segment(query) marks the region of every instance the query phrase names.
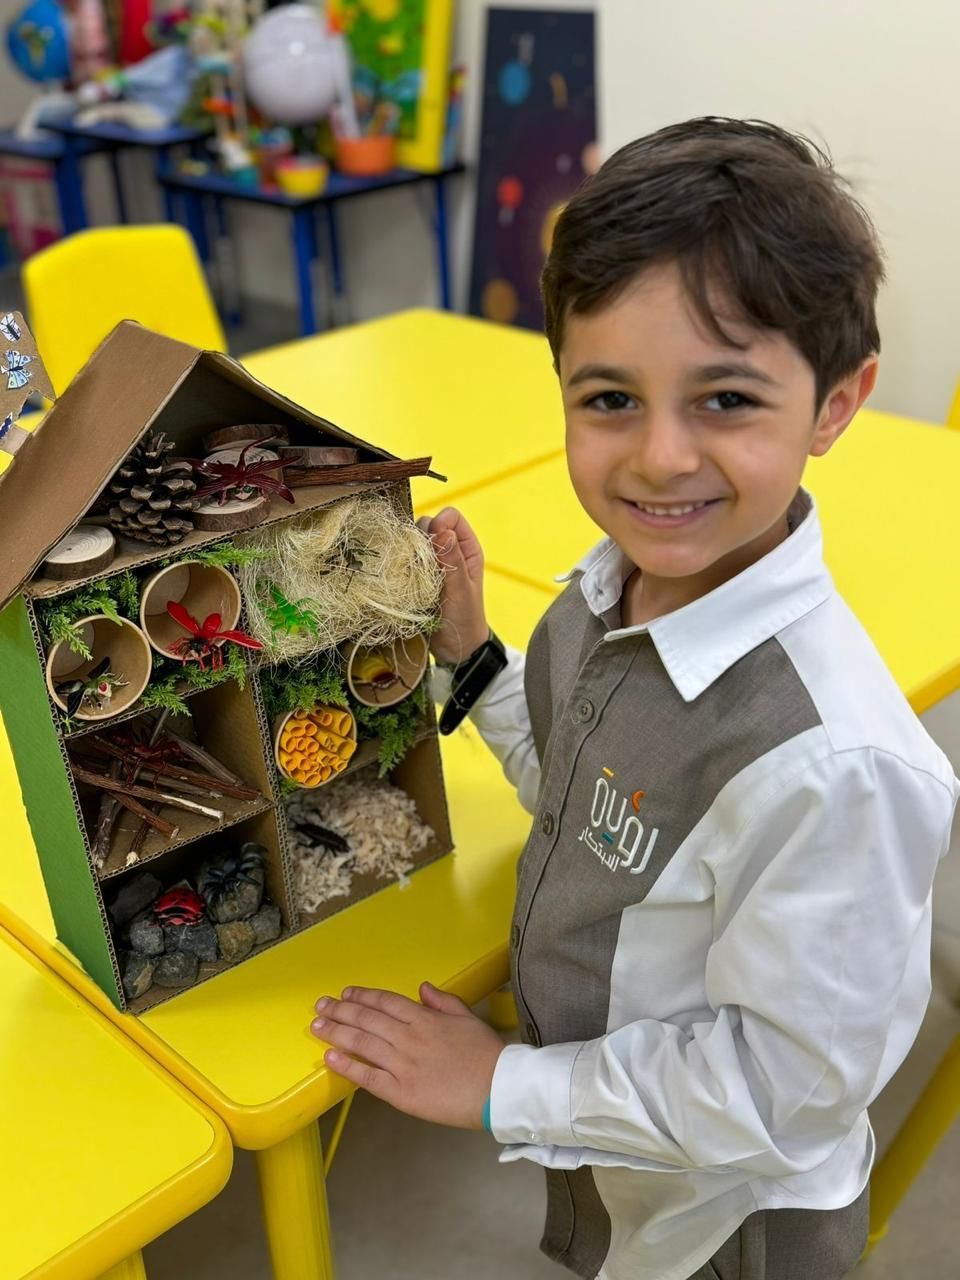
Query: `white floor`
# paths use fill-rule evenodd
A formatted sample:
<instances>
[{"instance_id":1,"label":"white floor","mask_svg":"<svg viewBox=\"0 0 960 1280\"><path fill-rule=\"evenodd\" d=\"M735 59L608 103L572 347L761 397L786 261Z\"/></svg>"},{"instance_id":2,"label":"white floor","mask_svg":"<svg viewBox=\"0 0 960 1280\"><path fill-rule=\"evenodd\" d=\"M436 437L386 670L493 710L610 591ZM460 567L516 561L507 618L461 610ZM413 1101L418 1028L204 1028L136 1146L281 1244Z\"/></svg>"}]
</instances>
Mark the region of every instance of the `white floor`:
<instances>
[{"instance_id":1,"label":"white floor","mask_svg":"<svg viewBox=\"0 0 960 1280\"><path fill-rule=\"evenodd\" d=\"M356 1102L329 1183L338 1280L549 1280L567 1274L537 1253L543 1210L542 1174L524 1163L500 1166L490 1137L433 1127L404 1117L365 1096ZM253 1156L237 1151L233 1178L219 1198L145 1250L149 1280L269 1280L271 1272L260 1220ZM857 1270L858 1280L958 1280L957 1216L960 1199L960 1123L946 1137L894 1216L889 1235ZM936 894L933 954L934 993L921 1034L903 1067L870 1112L882 1152L960 1026L960 830L951 854L941 865ZM960 772L960 698L959 694L923 718Z\"/></svg>"}]
</instances>

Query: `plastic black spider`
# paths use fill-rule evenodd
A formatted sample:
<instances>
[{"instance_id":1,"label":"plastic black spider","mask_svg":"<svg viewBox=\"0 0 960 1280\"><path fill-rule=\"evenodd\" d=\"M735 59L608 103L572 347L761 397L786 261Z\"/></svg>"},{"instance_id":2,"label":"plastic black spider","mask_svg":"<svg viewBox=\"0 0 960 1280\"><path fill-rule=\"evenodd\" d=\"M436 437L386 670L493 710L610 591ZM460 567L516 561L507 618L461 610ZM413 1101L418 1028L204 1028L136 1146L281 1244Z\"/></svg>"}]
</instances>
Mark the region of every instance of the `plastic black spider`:
<instances>
[{"instance_id":1,"label":"plastic black spider","mask_svg":"<svg viewBox=\"0 0 960 1280\"><path fill-rule=\"evenodd\" d=\"M228 856L221 864L212 866L205 871L203 879L203 895L209 907L214 907L242 883L257 884L258 882L250 873L264 868L266 861L266 852L262 846L252 842L248 842L241 846L240 854Z\"/></svg>"}]
</instances>

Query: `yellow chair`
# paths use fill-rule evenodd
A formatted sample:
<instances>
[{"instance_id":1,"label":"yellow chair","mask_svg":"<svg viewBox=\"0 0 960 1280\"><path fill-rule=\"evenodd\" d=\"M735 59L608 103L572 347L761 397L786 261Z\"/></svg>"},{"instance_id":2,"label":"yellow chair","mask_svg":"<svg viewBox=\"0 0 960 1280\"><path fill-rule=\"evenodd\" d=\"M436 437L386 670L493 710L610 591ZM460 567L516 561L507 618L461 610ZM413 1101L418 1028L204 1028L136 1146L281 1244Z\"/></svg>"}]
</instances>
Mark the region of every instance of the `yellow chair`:
<instances>
[{"instance_id":1,"label":"yellow chair","mask_svg":"<svg viewBox=\"0 0 960 1280\"><path fill-rule=\"evenodd\" d=\"M958 381L950 407L946 419L946 425L951 428L960 429L960 381Z\"/></svg>"},{"instance_id":2,"label":"yellow chair","mask_svg":"<svg viewBox=\"0 0 960 1280\"><path fill-rule=\"evenodd\" d=\"M22 270L30 325L55 390L61 393L107 334L123 319L132 319L167 336L209 349L226 350L225 336L192 241L185 230L169 223L163 225L98 228L75 233L28 259Z\"/></svg>"}]
</instances>

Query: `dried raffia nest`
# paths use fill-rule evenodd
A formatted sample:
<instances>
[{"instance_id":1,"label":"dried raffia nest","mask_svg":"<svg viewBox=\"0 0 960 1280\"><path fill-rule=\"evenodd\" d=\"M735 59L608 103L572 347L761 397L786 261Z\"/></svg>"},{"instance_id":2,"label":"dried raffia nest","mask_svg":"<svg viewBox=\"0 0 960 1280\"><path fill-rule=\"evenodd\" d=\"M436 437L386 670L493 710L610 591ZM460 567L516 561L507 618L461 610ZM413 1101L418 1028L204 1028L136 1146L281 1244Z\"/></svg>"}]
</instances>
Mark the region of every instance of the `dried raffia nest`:
<instances>
[{"instance_id":1,"label":"dried raffia nest","mask_svg":"<svg viewBox=\"0 0 960 1280\"><path fill-rule=\"evenodd\" d=\"M239 570L251 633L264 644L266 654L275 661L291 662L335 647L350 638L374 646L412 637L431 628L438 613L442 574L430 538L381 494L350 497L298 519L256 530L235 541L241 546L255 549L262 554Z\"/></svg>"},{"instance_id":2,"label":"dried raffia nest","mask_svg":"<svg viewBox=\"0 0 960 1280\"><path fill-rule=\"evenodd\" d=\"M285 801L294 867L294 878L299 907L306 912L316 912L328 899L349 895L354 875L370 873L387 880L402 879L413 867L412 855L424 850L434 835L432 829L420 820L414 800L399 787L378 779L374 768L365 768L328 787L295 793ZM338 852L323 847L309 832L312 823L342 836L349 846L349 852Z\"/></svg>"}]
</instances>

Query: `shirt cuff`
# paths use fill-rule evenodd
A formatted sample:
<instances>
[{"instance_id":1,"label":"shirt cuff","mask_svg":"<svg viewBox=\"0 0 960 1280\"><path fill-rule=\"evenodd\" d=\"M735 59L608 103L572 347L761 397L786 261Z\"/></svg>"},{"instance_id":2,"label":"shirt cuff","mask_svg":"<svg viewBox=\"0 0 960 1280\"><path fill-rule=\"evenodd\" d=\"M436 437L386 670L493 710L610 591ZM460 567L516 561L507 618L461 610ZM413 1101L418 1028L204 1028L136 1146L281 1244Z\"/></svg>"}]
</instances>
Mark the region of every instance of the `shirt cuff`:
<instances>
[{"instance_id":1,"label":"shirt cuff","mask_svg":"<svg viewBox=\"0 0 960 1280\"><path fill-rule=\"evenodd\" d=\"M571 1088L574 1063L583 1046L581 1041L538 1048L526 1045L508 1045L498 1058L491 1089L491 1130L495 1138L503 1144L522 1144L572 1146L581 1145L572 1129Z\"/></svg>"},{"instance_id":2,"label":"shirt cuff","mask_svg":"<svg viewBox=\"0 0 960 1280\"><path fill-rule=\"evenodd\" d=\"M483 1106L482 1113L482 1127L488 1132L492 1133L491 1120L491 1098L488 1096Z\"/></svg>"}]
</instances>

